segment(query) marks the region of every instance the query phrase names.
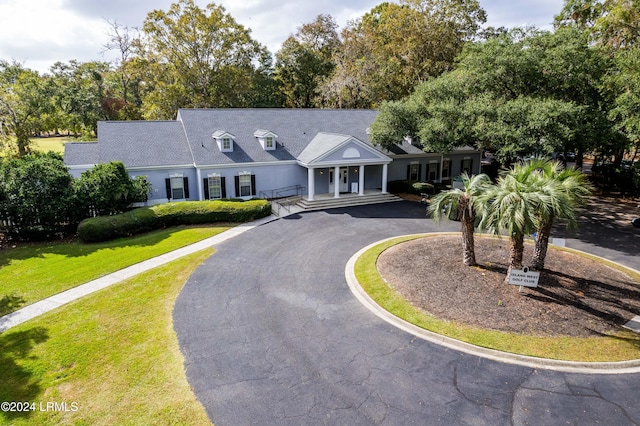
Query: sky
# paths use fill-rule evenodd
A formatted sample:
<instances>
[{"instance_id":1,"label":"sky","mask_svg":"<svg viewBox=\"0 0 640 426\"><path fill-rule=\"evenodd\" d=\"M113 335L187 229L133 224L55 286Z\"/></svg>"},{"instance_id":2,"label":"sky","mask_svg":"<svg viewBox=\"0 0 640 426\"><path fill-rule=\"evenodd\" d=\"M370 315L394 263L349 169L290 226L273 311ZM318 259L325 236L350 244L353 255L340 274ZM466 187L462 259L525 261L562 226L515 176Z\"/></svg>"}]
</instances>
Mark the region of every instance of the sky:
<instances>
[{"instance_id":1,"label":"sky","mask_svg":"<svg viewBox=\"0 0 640 426\"><path fill-rule=\"evenodd\" d=\"M109 26L107 20L114 22L121 26L140 27L148 13L155 9L168 10L173 0L0 0L0 59L20 62L26 67L45 74L55 62L68 62L73 59L82 62L97 60L109 61L115 58L115 52L104 52L104 46L108 41ZM326 0L322 1L296 0L218 0L213 2L224 7L229 14L240 24L250 29L253 39L266 46L273 54L279 49L282 42L290 35L294 34L301 25L313 21L318 14L331 14L341 29L345 27L348 21L358 18L385 0ZM559 13L564 4L564 0L479 0L481 6L487 13L488 20L486 25L512 27L528 25L551 30L554 16ZM213 0L195 0L196 4L203 9Z\"/></svg>"}]
</instances>

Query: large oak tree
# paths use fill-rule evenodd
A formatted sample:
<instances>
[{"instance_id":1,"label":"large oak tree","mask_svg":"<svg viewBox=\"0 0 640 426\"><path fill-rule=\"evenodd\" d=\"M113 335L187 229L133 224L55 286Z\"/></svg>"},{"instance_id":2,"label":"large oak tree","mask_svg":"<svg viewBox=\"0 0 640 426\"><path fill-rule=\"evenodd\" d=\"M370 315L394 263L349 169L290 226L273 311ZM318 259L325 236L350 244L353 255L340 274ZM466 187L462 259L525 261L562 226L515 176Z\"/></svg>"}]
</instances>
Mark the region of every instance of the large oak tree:
<instances>
[{"instance_id":1,"label":"large oak tree","mask_svg":"<svg viewBox=\"0 0 640 426\"><path fill-rule=\"evenodd\" d=\"M255 64L262 59L265 48L251 38L250 31L239 24L222 7L211 3L204 10L197 6L193 0L181 0L170 6L169 11L155 10L149 13L143 25L143 46L140 65L145 68L147 89L143 107L145 117L159 119L173 118L178 108L185 107L201 108L218 107L237 107L248 106L251 98L252 82L256 72Z\"/></svg>"}]
</instances>

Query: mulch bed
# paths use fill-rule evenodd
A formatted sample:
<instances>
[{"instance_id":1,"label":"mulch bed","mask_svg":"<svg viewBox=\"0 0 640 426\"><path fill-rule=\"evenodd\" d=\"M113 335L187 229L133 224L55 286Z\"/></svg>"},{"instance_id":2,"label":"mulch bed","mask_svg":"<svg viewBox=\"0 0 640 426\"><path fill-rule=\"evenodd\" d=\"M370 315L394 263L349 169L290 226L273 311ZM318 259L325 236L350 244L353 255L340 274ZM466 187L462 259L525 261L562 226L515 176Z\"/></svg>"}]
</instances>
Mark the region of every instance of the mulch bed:
<instances>
[{"instance_id":1,"label":"mulch bed","mask_svg":"<svg viewBox=\"0 0 640 426\"><path fill-rule=\"evenodd\" d=\"M640 312L640 283L625 273L589 259L570 253L550 248L537 288L524 288L519 293L519 287L504 282L508 265L509 240L476 236L476 259L480 267L467 267L462 264L461 237L449 235L423 238L401 243L383 252L378 259L377 266L382 277L411 304L440 319L454 321L481 328L541 336L563 336L586 337L612 333ZM532 243L525 244L525 264L531 259L533 250Z\"/></svg>"}]
</instances>

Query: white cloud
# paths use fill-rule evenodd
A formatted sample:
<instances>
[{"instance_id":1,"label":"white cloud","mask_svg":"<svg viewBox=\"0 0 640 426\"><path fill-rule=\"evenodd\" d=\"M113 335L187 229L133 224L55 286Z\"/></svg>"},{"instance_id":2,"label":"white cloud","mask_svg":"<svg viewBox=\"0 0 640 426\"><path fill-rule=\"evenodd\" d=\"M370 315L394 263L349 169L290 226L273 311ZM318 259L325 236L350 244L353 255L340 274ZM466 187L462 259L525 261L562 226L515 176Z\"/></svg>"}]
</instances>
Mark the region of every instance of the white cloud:
<instances>
[{"instance_id":1,"label":"white cloud","mask_svg":"<svg viewBox=\"0 0 640 426\"><path fill-rule=\"evenodd\" d=\"M105 59L100 53L108 38L109 29L105 19L130 27L141 27L146 15L154 9L168 10L174 0L0 0L0 58L8 60L14 59L33 69L44 72L56 61L66 62L73 59L83 62L94 60L107 60L112 54ZM253 38L275 53L286 38L297 31L302 24L310 22L319 14L331 14L341 29L345 27L348 21L359 18L383 0L327 0L323 2L292 0L195 0L197 5L204 9L211 1L222 6L239 23L251 30ZM562 8L563 0L480 0L481 5L488 13L488 25L509 27L531 25L550 30L553 18Z\"/></svg>"},{"instance_id":2,"label":"white cloud","mask_svg":"<svg viewBox=\"0 0 640 426\"><path fill-rule=\"evenodd\" d=\"M82 17L72 10L64 9L64 2L60 0L5 0L0 3L0 58L26 63L28 67L44 72L53 62L80 59L89 60L88 58L101 59L99 54L105 41L107 26L103 19ZM36 68L35 63L39 64Z\"/></svg>"}]
</instances>

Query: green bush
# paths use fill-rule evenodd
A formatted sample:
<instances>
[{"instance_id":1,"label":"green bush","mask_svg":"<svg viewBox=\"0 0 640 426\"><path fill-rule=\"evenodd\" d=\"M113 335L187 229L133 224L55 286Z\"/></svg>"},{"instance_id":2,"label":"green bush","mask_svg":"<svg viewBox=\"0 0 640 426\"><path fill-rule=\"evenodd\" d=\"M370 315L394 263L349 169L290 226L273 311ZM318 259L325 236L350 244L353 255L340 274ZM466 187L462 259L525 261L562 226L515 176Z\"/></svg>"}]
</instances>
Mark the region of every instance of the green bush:
<instances>
[{"instance_id":1,"label":"green bush","mask_svg":"<svg viewBox=\"0 0 640 426\"><path fill-rule=\"evenodd\" d=\"M428 193L433 193L434 189L434 185L429 183L421 182L417 182L412 184L412 188L419 194L425 193L430 192Z\"/></svg>"},{"instance_id":2,"label":"green bush","mask_svg":"<svg viewBox=\"0 0 640 426\"><path fill-rule=\"evenodd\" d=\"M262 200L251 200L246 202L232 201L205 201L170 203L135 209L125 213L109 216L103 216L86 219L78 225L78 236L84 243L105 241L137 234L161 228L182 225L188 225L227 222L237 223L249 221L271 215L271 207L268 201Z\"/></svg>"}]
</instances>

